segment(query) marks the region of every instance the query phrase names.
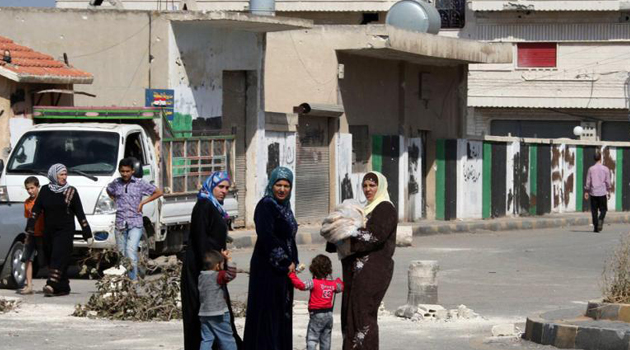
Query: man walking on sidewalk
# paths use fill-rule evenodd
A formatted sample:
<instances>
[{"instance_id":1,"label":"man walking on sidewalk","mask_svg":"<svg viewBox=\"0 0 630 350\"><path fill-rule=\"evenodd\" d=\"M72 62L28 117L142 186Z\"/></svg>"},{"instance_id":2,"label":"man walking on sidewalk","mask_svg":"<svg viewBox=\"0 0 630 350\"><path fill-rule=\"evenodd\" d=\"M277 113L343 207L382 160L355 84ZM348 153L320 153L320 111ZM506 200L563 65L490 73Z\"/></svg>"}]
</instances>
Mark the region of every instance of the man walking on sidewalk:
<instances>
[{"instance_id":1,"label":"man walking on sidewalk","mask_svg":"<svg viewBox=\"0 0 630 350\"><path fill-rule=\"evenodd\" d=\"M604 219L607 211L607 202L610 196L611 182L611 174L609 169L601 163L601 152L596 152L594 158L596 163L589 168L587 175L585 186L585 192L584 197L586 200L590 199L592 218L593 222L594 232L600 232L603 228Z\"/></svg>"}]
</instances>

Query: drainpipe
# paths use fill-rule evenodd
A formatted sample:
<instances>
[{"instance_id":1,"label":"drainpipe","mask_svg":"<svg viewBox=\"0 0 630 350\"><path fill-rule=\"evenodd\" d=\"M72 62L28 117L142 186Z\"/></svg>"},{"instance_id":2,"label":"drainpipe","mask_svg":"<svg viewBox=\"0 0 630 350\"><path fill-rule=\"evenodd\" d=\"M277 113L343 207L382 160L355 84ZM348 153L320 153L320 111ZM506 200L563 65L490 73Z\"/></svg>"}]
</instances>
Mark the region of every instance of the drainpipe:
<instances>
[{"instance_id":1,"label":"drainpipe","mask_svg":"<svg viewBox=\"0 0 630 350\"><path fill-rule=\"evenodd\" d=\"M249 0L249 9L250 13L254 15L269 16L275 16L275 0Z\"/></svg>"}]
</instances>

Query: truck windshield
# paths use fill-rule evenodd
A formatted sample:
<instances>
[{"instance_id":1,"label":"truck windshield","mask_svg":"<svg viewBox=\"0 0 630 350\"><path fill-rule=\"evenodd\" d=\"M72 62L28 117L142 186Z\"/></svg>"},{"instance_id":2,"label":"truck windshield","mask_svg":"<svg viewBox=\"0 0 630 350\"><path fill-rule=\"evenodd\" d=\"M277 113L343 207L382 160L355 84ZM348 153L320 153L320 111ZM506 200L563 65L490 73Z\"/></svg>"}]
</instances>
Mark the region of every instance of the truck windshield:
<instances>
[{"instance_id":1,"label":"truck windshield","mask_svg":"<svg viewBox=\"0 0 630 350\"><path fill-rule=\"evenodd\" d=\"M24 134L19 141L8 162L7 173L23 173L36 174L42 172L46 173L51 165L58 163L64 164L67 168L94 175L111 175L115 170L119 144L119 134L110 132L88 131L34 131Z\"/></svg>"}]
</instances>

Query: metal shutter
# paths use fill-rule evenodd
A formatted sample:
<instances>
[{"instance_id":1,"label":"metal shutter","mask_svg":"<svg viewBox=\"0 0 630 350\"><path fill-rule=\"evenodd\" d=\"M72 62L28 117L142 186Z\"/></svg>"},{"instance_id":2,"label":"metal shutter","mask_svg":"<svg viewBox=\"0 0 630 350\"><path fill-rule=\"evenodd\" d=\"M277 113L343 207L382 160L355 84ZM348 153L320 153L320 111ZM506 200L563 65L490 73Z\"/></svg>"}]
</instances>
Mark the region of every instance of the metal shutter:
<instances>
[{"instance_id":1,"label":"metal shutter","mask_svg":"<svg viewBox=\"0 0 630 350\"><path fill-rule=\"evenodd\" d=\"M296 182L295 196L296 200L296 217L299 222L311 222L318 223L329 214L329 190L330 186L329 171L328 118L300 116L298 126L297 149Z\"/></svg>"},{"instance_id":2,"label":"metal shutter","mask_svg":"<svg viewBox=\"0 0 630 350\"><path fill-rule=\"evenodd\" d=\"M557 49L556 43L517 43L518 59L518 67L556 67Z\"/></svg>"}]
</instances>

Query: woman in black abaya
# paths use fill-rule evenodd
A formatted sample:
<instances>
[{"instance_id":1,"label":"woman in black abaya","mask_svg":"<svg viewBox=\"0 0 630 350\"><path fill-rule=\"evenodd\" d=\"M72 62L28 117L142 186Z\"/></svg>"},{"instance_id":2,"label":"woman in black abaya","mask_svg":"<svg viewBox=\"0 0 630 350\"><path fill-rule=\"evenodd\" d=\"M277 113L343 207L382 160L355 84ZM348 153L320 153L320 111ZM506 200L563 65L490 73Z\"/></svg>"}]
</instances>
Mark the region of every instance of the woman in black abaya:
<instances>
[{"instance_id":1,"label":"woman in black abaya","mask_svg":"<svg viewBox=\"0 0 630 350\"><path fill-rule=\"evenodd\" d=\"M181 291L185 350L199 350L201 341L201 327L198 314L200 307L198 285L198 280L203 263L204 254L209 250L221 251L226 249L226 243L228 227L226 221L229 217L227 213L221 206L230 186L230 182L227 172L214 172L205 182L198 195L198 200L193 209L191 220L191 225L186 252L182 269L181 284ZM231 317L232 329L238 349L241 349L242 342L236 330L227 286L223 287ZM215 341L213 349L218 348Z\"/></svg>"}]
</instances>

